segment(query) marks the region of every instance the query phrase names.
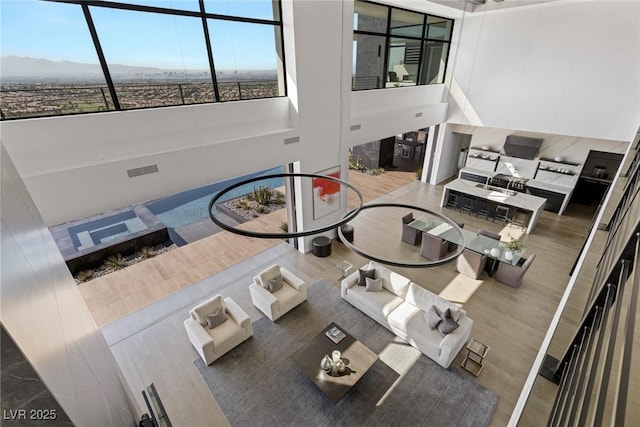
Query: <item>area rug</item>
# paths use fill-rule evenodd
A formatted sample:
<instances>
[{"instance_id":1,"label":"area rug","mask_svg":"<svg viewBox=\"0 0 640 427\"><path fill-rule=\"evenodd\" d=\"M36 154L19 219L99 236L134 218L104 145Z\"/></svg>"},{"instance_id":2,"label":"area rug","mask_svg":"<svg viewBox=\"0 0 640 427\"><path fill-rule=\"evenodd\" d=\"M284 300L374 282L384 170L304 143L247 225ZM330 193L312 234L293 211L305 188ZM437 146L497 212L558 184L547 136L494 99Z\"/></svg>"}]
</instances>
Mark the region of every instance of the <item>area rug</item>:
<instances>
[{"instance_id":1,"label":"area rug","mask_svg":"<svg viewBox=\"0 0 640 427\"><path fill-rule=\"evenodd\" d=\"M333 320L377 354L387 350L392 346L406 345L393 334L342 299L338 288L321 279L309 288L307 301L281 318L275 323L264 317L253 323L254 336L208 366L198 357L194 363L215 399L232 426L276 425L281 426L415 426L488 426L500 398L466 374L453 367L446 370L421 354L403 376L379 359L360 381L339 401L335 404L305 376L288 356L294 352Z\"/></svg>"}]
</instances>

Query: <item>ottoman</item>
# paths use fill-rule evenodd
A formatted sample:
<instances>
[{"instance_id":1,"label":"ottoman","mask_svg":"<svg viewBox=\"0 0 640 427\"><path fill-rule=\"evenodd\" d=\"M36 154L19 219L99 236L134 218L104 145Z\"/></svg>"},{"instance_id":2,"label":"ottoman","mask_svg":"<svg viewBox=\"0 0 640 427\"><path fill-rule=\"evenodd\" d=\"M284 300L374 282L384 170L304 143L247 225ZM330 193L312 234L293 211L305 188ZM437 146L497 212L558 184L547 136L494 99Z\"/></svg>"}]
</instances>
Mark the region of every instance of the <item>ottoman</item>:
<instances>
[{"instance_id":1,"label":"ottoman","mask_svg":"<svg viewBox=\"0 0 640 427\"><path fill-rule=\"evenodd\" d=\"M312 246L313 254L318 257L326 257L331 255L331 238L324 236L317 236L312 241Z\"/></svg>"},{"instance_id":2,"label":"ottoman","mask_svg":"<svg viewBox=\"0 0 640 427\"><path fill-rule=\"evenodd\" d=\"M352 225L348 224L343 224L340 228L345 239L349 242L353 242L354 238L354 228ZM337 240L341 243L342 243L342 238L341 240L339 233L337 236Z\"/></svg>"}]
</instances>

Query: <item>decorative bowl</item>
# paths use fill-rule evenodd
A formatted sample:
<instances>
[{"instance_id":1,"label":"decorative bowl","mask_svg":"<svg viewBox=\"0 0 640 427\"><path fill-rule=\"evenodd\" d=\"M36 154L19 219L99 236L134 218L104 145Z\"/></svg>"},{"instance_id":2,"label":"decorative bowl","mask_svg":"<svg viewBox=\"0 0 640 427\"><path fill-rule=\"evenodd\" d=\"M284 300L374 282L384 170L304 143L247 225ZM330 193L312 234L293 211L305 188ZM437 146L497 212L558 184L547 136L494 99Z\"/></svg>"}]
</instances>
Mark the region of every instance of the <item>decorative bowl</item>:
<instances>
[{"instance_id":1,"label":"decorative bowl","mask_svg":"<svg viewBox=\"0 0 640 427\"><path fill-rule=\"evenodd\" d=\"M559 162L561 162L565 159L564 158L560 156L556 156L555 158L554 156L554 161Z\"/></svg>"},{"instance_id":2,"label":"decorative bowl","mask_svg":"<svg viewBox=\"0 0 640 427\"><path fill-rule=\"evenodd\" d=\"M482 150L490 150L490 147L488 146L482 146L482 148L481 146Z\"/></svg>"}]
</instances>

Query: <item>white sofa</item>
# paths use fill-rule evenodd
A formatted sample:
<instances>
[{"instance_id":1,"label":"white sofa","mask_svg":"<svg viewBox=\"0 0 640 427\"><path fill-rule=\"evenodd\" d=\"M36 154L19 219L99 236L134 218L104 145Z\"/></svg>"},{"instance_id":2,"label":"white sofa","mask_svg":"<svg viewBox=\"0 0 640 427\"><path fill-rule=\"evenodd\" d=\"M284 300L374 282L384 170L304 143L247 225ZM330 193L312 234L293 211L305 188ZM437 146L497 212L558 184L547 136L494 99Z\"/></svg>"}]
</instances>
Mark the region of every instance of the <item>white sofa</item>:
<instances>
[{"instance_id":1,"label":"white sofa","mask_svg":"<svg viewBox=\"0 0 640 427\"><path fill-rule=\"evenodd\" d=\"M298 305L307 300L307 291L308 285L301 279L285 268L276 264L263 271L258 275L254 277L254 283L249 284L249 290L251 299L254 305L270 319L274 321ZM283 283L282 288L272 293L268 289L268 281L272 279L277 275L281 275Z\"/></svg>"},{"instance_id":2,"label":"white sofa","mask_svg":"<svg viewBox=\"0 0 640 427\"><path fill-rule=\"evenodd\" d=\"M366 291L364 286L357 286L359 276L358 269L345 278L341 284L341 297L416 348L443 367L447 369L470 337L473 322L461 308L412 282L407 278L374 262L370 263L361 268L375 270L374 279L383 278L383 290L379 292ZM432 330L423 315L433 305L442 313L449 308L460 326L443 337L437 328Z\"/></svg>"},{"instance_id":3,"label":"white sofa","mask_svg":"<svg viewBox=\"0 0 640 427\"><path fill-rule=\"evenodd\" d=\"M253 335L252 323L249 315L245 312L229 297L223 299L219 294L194 307L189 313L190 317L183 322L188 336L192 344L202 359L209 365L226 353ZM222 305L228 319L212 329L208 328L205 317Z\"/></svg>"}]
</instances>

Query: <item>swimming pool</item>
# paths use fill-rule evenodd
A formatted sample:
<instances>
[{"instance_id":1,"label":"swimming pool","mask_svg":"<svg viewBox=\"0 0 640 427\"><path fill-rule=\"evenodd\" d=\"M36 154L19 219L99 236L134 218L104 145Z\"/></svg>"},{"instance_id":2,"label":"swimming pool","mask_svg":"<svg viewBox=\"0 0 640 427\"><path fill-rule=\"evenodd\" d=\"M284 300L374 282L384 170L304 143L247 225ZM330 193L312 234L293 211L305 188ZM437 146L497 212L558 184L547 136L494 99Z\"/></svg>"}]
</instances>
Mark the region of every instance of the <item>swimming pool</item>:
<instances>
[{"instance_id":1,"label":"swimming pool","mask_svg":"<svg viewBox=\"0 0 640 427\"><path fill-rule=\"evenodd\" d=\"M228 180L193 189L146 204L147 208L164 224L168 227L175 228L201 220L209 217L208 206L213 196L223 189L235 183L251 178L284 172L284 167L280 166L275 168ZM241 186L224 195L221 201L233 199L253 191L253 187L267 187L276 188L284 185L284 178L270 178Z\"/></svg>"}]
</instances>

